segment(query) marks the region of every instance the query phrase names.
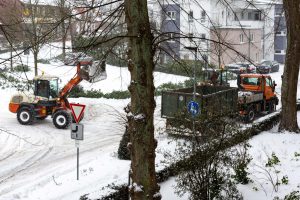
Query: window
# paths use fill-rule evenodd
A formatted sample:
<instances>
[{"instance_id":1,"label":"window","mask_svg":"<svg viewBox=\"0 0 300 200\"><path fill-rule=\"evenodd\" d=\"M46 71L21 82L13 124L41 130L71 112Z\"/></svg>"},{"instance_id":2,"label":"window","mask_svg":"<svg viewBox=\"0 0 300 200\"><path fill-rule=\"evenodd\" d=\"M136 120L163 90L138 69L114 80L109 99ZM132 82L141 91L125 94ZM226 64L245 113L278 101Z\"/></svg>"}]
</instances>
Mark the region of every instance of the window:
<instances>
[{"instance_id":1,"label":"window","mask_svg":"<svg viewBox=\"0 0 300 200\"><path fill-rule=\"evenodd\" d=\"M252 18L252 12L249 12L248 15L248 20L251 20Z\"/></svg>"},{"instance_id":2,"label":"window","mask_svg":"<svg viewBox=\"0 0 300 200\"><path fill-rule=\"evenodd\" d=\"M276 32L276 35L279 36L285 36L286 34L286 32L284 31L280 31Z\"/></svg>"},{"instance_id":3,"label":"window","mask_svg":"<svg viewBox=\"0 0 300 200\"><path fill-rule=\"evenodd\" d=\"M191 40L194 36L194 34L192 33L188 33L188 36Z\"/></svg>"},{"instance_id":4,"label":"window","mask_svg":"<svg viewBox=\"0 0 300 200\"><path fill-rule=\"evenodd\" d=\"M174 35L174 33L168 33L168 42L173 42L171 43L175 42Z\"/></svg>"},{"instance_id":5,"label":"window","mask_svg":"<svg viewBox=\"0 0 300 200\"><path fill-rule=\"evenodd\" d=\"M242 84L249 85L260 85L260 80L261 82L260 78L244 77L242 80Z\"/></svg>"},{"instance_id":6,"label":"window","mask_svg":"<svg viewBox=\"0 0 300 200\"><path fill-rule=\"evenodd\" d=\"M281 50L277 49L275 49L275 54L281 54Z\"/></svg>"},{"instance_id":7,"label":"window","mask_svg":"<svg viewBox=\"0 0 300 200\"><path fill-rule=\"evenodd\" d=\"M201 41L205 41L206 37L206 34L201 34Z\"/></svg>"},{"instance_id":8,"label":"window","mask_svg":"<svg viewBox=\"0 0 300 200\"><path fill-rule=\"evenodd\" d=\"M243 43L244 41L244 35L242 34L240 34L240 43Z\"/></svg>"},{"instance_id":9,"label":"window","mask_svg":"<svg viewBox=\"0 0 300 200\"><path fill-rule=\"evenodd\" d=\"M206 13L203 9L201 12L201 21L205 21L206 17Z\"/></svg>"},{"instance_id":10,"label":"window","mask_svg":"<svg viewBox=\"0 0 300 200\"><path fill-rule=\"evenodd\" d=\"M257 20L261 20L261 12L260 11L256 11L254 14L254 20L259 21Z\"/></svg>"},{"instance_id":11,"label":"window","mask_svg":"<svg viewBox=\"0 0 300 200\"><path fill-rule=\"evenodd\" d=\"M192 22L194 18L193 15L193 11L190 11L188 17L190 22Z\"/></svg>"},{"instance_id":12,"label":"window","mask_svg":"<svg viewBox=\"0 0 300 200\"><path fill-rule=\"evenodd\" d=\"M267 78L266 81L266 86L272 86L273 85L272 82L271 78Z\"/></svg>"},{"instance_id":13,"label":"window","mask_svg":"<svg viewBox=\"0 0 300 200\"><path fill-rule=\"evenodd\" d=\"M238 13L234 13L234 20L237 21L239 20L237 14Z\"/></svg>"},{"instance_id":14,"label":"window","mask_svg":"<svg viewBox=\"0 0 300 200\"><path fill-rule=\"evenodd\" d=\"M253 42L254 42L254 34L252 32L250 35L250 41Z\"/></svg>"},{"instance_id":15,"label":"window","mask_svg":"<svg viewBox=\"0 0 300 200\"><path fill-rule=\"evenodd\" d=\"M167 20L176 20L176 12L174 11L168 11L167 14Z\"/></svg>"},{"instance_id":16,"label":"window","mask_svg":"<svg viewBox=\"0 0 300 200\"><path fill-rule=\"evenodd\" d=\"M244 17L244 12L242 12L241 14L241 18L243 21Z\"/></svg>"}]
</instances>

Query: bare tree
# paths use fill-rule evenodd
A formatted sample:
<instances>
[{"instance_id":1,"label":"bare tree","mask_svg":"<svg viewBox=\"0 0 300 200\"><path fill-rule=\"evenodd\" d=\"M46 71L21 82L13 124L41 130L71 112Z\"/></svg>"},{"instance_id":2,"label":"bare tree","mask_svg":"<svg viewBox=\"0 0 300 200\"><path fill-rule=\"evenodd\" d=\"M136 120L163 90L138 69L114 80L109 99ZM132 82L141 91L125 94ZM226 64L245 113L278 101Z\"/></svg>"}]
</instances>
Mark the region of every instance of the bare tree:
<instances>
[{"instance_id":1,"label":"bare tree","mask_svg":"<svg viewBox=\"0 0 300 200\"><path fill-rule=\"evenodd\" d=\"M300 1L296 0L290 0L288 1L283 1L283 4L285 12L287 29L287 41L288 39L287 50L284 72L282 80L282 94L281 98L282 104L282 109L281 120L279 128L280 131L286 130L295 132L299 132L299 128L297 122L296 97L297 99L297 88L299 72L300 56L300 34L299 36L300 28L300 13L299 9L300 5Z\"/></svg>"},{"instance_id":2,"label":"bare tree","mask_svg":"<svg viewBox=\"0 0 300 200\"><path fill-rule=\"evenodd\" d=\"M26 13L24 17L24 24L25 40L29 45L33 54L34 58L34 63L35 75L38 75L38 70L37 66L38 60L38 55L42 47L55 33L57 27L57 23L55 18L57 18L56 13L56 7L48 5L39 5L39 0L30 0L28 4L25 5Z\"/></svg>"}]
</instances>

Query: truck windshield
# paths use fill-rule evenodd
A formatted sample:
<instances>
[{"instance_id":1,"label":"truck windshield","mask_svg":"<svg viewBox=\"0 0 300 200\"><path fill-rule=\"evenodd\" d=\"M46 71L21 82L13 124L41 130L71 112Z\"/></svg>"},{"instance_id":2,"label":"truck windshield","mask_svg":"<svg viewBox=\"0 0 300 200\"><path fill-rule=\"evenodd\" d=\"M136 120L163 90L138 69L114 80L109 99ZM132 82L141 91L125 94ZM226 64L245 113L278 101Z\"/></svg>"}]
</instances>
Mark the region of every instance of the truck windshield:
<instances>
[{"instance_id":1,"label":"truck windshield","mask_svg":"<svg viewBox=\"0 0 300 200\"><path fill-rule=\"evenodd\" d=\"M54 79L50 81L50 98L54 98L58 97L58 79Z\"/></svg>"},{"instance_id":2,"label":"truck windshield","mask_svg":"<svg viewBox=\"0 0 300 200\"><path fill-rule=\"evenodd\" d=\"M249 85L260 85L260 78L252 77L244 77L242 80L242 84Z\"/></svg>"}]
</instances>

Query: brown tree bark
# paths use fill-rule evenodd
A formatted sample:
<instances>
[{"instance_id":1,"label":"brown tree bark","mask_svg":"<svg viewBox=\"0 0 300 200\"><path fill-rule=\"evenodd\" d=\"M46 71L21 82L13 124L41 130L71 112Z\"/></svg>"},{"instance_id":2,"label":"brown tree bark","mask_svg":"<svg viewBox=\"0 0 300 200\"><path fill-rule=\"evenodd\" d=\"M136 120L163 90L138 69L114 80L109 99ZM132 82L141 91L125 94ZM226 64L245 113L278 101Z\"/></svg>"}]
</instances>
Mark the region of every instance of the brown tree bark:
<instances>
[{"instance_id":1,"label":"brown tree bark","mask_svg":"<svg viewBox=\"0 0 300 200\"><path fill-rule=\"evenodd\" d=\"M285 62L285 66L282 81L282 90L281 88L282 96L281 94L282 108L281 121L279 127L280 132L285 130L293 132L299 132L299 128L297 122L297 112L296 107L297 91L298 77L299 73L300 55L300 0L284 0L283 3L285 13L287 30L287 49Z\"/></svg>"},{"instance_id":2,"label":"brown tree bark","mask_svg":"<svg viewBox=\"0 0 300 200\"><path fill-rule=\"evenodd\" d=\"M152 48L153 35L151 33L147 7L147 0L125 0L125 16L127 27L129 40L128 57L128 66L131 76L131 83L129 87L129 90L131 94L131 103L129 107L129 112L127 116L129 125L128 130L130 134L131 165L131 175L132 181L130 189L130 195L132 200L145 200L162 199L159 193L159 187L157 184L155 173L155 150L157 143L154 137L154 132L153 115L155 107L153 76L154 64L153 60L154 52Z\"/></svg>"}]
</instances>

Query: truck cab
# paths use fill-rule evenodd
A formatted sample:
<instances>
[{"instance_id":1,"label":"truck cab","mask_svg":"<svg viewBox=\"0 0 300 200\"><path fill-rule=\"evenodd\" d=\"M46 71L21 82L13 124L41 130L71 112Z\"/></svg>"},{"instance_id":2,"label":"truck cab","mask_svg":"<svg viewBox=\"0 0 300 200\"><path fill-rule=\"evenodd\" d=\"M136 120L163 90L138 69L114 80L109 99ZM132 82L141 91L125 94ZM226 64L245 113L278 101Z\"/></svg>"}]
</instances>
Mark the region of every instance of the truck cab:
<instances>
[{"instance_id":1,"label":"truck cab","mask_svg":"<svg viewBox=\"0 0 300 200\"><path fill-rule=\"evenodd\" d=\"M275 90L275 85L276 87L275 81L272 81L272 79L269 75L255 74L243 74L241 75L240 76L240 84L244 90L249 91L259 91L263 92L266 101L276 97Z\"/></svg>"},{"instance_id":2,"label":"truck cab","mask_svg":"<svg viewBox=\"0 0 300 200\"><path fill-rule=\"evenodd\" d=\"M244 116L245 120L249 122L253 121L256 115L266 111L270 113L276 110L276 105L278 105L278 99L276 95L275 90L276 84L269 75L255 74L240 74L237 83L240 90L239 93L239 99L238 99L240 110L240 115Z\"/></svg>"}]
</instances>

